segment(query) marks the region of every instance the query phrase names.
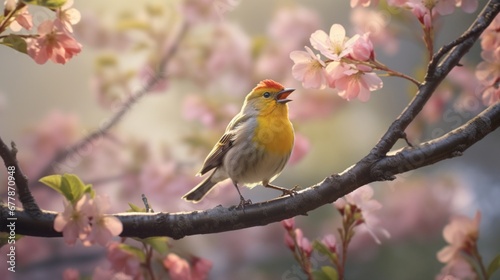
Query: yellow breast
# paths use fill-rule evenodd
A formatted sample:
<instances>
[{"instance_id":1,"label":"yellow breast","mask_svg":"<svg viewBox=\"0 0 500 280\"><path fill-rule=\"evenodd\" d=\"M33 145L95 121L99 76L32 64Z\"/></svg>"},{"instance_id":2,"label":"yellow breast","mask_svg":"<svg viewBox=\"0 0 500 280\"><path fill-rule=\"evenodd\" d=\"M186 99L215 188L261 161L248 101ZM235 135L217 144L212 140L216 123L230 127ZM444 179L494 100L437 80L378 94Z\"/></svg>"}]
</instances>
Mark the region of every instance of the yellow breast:
<instances>
[{"instance_id":1,"label":"yellow breast","mask_svg":"<svg viewBox=\"0 0 500 280\"><path fill-rule=\"evenodd\" d=\"M254 136L252 140L268 152L283 155L287 155L291 153L294 142L294 132L293 127L288 118L288 109L280 110L277 108L279 110L275 110L270 114L257 117L257 124Z\"/></svg>"}]
</instances>

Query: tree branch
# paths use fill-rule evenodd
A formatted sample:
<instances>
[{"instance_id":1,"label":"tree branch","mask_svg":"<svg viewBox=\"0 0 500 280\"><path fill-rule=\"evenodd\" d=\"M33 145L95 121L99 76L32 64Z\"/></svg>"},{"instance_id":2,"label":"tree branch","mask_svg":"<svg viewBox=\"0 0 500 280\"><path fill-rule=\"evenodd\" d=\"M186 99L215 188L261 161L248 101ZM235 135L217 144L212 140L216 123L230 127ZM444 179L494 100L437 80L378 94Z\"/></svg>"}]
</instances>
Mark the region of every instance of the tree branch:
<instances>
[{"instance_id":1,"label":"tree branch","mask_svg":"<svg viewBox=\"0 0 500 280\"><path fill-rule=\"evenodd\" d=\"M120 219L123 224L122 237L137 237L144 238L154 236L167 236L177 239L190 235L214 233L265 225L298 215L302 215L323 205L330 203L364 185L381 179L379 172L384 172L384 178L425 166L450 158L461 155L464 151L500 126L500 101L499 101L465 124L441 137L421 144L413 148L404 148L372 164L367 161L361 161L340 174L330 176L313 186L299 192L293 196L282 197L272 200L246 206L244 210L233 207L227 208L220 206L204 211L195 211L187 213L123 213L113 215ZM56 213L47 211L37 218L28 215L25 211L18 209L15 214L17 218L16 227L16 233L25 235L49 237L58 237L62 234L53 230L53 224ZM1 206L1 219L5 219L9 216L6 206Z\"/></svg>"},{"instance_id":2,"label":"tree branch","mask_svg":"<svg viewBox=\"0 0 500 280\"><path fill-rule=\"evenodd\" d=\"M9 170L9 167L14 167L14 172L13 176L15 180L17 193L20 200L26 212L30 215L38 215L41 211L30 191L28 184L28 179L23 173L18 163L17 158L17 150L16 146L14 142L11 143L11 149L5 144L0 137L0 157L3 159L5 167Z\"/></svg>"},{"instance_id":3,"label":"tree branch","mask_svg":"<svg viewBox=\"0 0 500 280\"><path fill-rule=\"evenodd\" d=\"M425 82L420 85L417 93L409 104L393 123L375 146L367 157L372 161L379 159L385 156L395 144L399 138L403 138L405 129L414 119L422 109L441 82L455 66L459 65L460 60L471 48L482 33L494 19L499 12L500 8L500 0L490 0L466 32L458 39L443 47L433 58L429 65L427 74L425 78ZM446 53L448 49L453 49L438 67L437 64L440 58Z\"/></svg>"},{"instance_id":4,"label":"tree branch","mask_svg":"<svg viewBox=\"0 0 500 280\"><path fill-rule=\"evenodd\" d=\"M114 215L123 222L122 237L132 237L169 236L177 239L190 235L221 232L265 225L298 215L302 215L325 204L330 203L364 185L376 181L392 179L394 175L425 166L450 158L461 155L464 151L500 126L500 101L491 106L467 123L443 136L415 146L403 148L390 155L387 154L399 138L404 137L404 130L420 111L439 84L470 48L484 30L498 13L500 9L500 0L491 0L467 32L473 33L456 45L435 70L433 75L428 75L415 97L391 126L383 137L366 157L340 174L331 175L322 181L290 197L283 197L247 206L242 210L234 207L226 208L219 206L209 210L177 213L122 213ZM45 211L38 217L32 217L25 211L18 209L15 214L17 218L16 233L27 235L50 237L62 236L53 230L53 224L56 213ZM8 218L8 208L2 204L0 215L1 220Z\"/></svg>"}]
</instances>

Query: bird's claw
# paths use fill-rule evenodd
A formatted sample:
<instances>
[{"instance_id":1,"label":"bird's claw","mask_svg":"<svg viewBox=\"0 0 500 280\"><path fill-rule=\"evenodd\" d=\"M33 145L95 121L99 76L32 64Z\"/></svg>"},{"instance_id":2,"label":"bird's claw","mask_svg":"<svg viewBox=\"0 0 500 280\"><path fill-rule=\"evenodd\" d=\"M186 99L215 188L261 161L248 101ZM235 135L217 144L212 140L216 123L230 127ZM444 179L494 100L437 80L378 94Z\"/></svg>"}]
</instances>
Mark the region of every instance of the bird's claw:
<instances>
[{"instance_id":1,"label":"bird's claw","mask_svg":"<svg viewBox=\"0 0 500 280\"><path fill-rule=\"evenodd\" d=\"M240 202L236 208L239 209L243 209L244 211L245 206L251 205L252 203L252 201L250 199L246 200L242 197L240 198Z\"/></svg>"},{"instance_id":2,"label":"bird's claw","mask_svg":"<svg viewBox=\"0 0 500 280\"><path fill-rule=\"evenodd\" d=\"M282 197L288 195L293 196L297 194L297 189L300 187L297 185L295 186L291 189L282 189L282 195L279 197Z\"/></svg>"}]
</instances>

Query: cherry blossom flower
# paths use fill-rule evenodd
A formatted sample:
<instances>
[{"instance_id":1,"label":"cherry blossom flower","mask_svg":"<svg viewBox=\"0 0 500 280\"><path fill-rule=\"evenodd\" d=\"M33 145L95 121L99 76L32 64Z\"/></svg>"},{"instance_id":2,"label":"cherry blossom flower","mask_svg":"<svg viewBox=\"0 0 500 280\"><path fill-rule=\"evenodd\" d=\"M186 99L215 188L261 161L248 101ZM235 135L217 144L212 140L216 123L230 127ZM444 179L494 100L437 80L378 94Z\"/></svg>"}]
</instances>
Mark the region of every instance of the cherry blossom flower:
<instances>
[{"instance_id":1,"label":"cherry blossom flower","mask_svg":"<svg viewBox=\"0 0 500 280\"><path fill-rule=\"evenodd\" d=\"M498 52L494 53L490 51L483 51L481 54L484 60L483 62L479 63L476 69L476 76L482 85L483 90L482 95L483 102L487 105L493 104L495 102L500 99L500 47L498 47Z\"/></svg>"},{"instance_id":2,"label":"cherry blossom flower","mask_svg":"<svg viewBox=\"0 0 500 280\"><path fill-rule=\"evenodd\" d=\"M337 242L335 236L332 234L328 234L324 236L321 241L330 251L330 252L335 253L336 251L336 244Z\"/></svg>"},{"instance_id":3,"label":"cherry blossom flower","mask_svg":"<svg viewBox=\"0 0 500 280\"><path fill-rule=\"evenodd\" d=\"M471 279L478 279L476 274L469 263L465 259L461 258L456 258L448 262L446 266L442 268L440 274L436 278L436 280L450 280Z\"/></svg>"},{"instance_id":4,"label":"cherry blossom flower","mask_svg":"<svg viewBox=\"0 0 500 280\"><path fill-rule=\"evenodd\" d=\"M212 262L206 259L197 257L193 257L191 261L192 265L192 280L203 280L207 279L208 275L211 270L213 265Z\"/></svg>"},{"instance_id":5,"label":"cherry blossom flower","mask_svg":"<svg viewBox=\"0 0 500 280\"><path fill-rule=\"evenodd\" d=\"M295 242L293 238L291 237L289 232L285 232L284 242L287 247L292 251L295 251Z\"/></svg>"},{"instance_id":6,"label":"cherry blossom flower","mask_svg":"<svg viewBox=\"0 0 500 280\"><path fill-rule=\"evenodd\" d=\"M14 21L11 22L9 26L10 29L15 32L19 32L23 27L27 30L31 30L33 23L32 15L29 13L28 8L29 7L25 6L20 9L17 12L14 18ZM5 2L5 10L8 11L14 10L18 2L15 0L8 0L6 1Z\"/></svg>"},{"instance_id":7,"label":"cherry blossom flower","mask_svg":"<svg viewBox=\"0 0 500 280\"><path fill-rule=\"evenodd\" d=\"M96 195L92 202L91 224L92 222L91 230L84 243L84 245L89 246L95 243L105 246L113 237L118 236L122 232L123 228L121 221L117 218L113 216L105 216L104 213L106 211L110 208L109 198L105 196Z\"/></svg>"},{"instance_id":8,"label":"cherry blossom flower","mask_svg":"<svg viewBox=\"0 0 500 280\"><path fill-rule=\"evenodd\" d=\"M288 219L282 220L281 223L282 225L287 231L292 230L295 226L295 222L294 218L290 218Z\"/></svg>"},{"instance_id":9,"label":"cherry blossom flower","mask_svg":"<svg viewBox=\"0 0 500 280\"><path fill-rule=\"evenodd\" d=\"M409 0L406 4L411 11L417 18L423 26L427 28L431 28L432 26L432 15L430 10L424 5L423 1L419 0Z\"/></svg>"},{"instance_id":10,"label":"cherry blossom flower","mask_svg":"<svg viewBox=\"0 0 500 280\"><path fill-rule=\"evenodd\" d=\"M481 46L484 51L492 51L494 50L500 46L500 15L497 15L493 21L486 29L481 35Z\"/></svg>"},{"instance_id":11,"label":"cherry blossom flower","mask_svg":"<svg viewBox=\"0 0 500 280\"><path fill-rule=\"evenodd\" d=\"M72 26L76 24L81 20L81 16L80 12L76 9L74 8L70 8L74 5L74 0L67 0L64 5L57 9L56 14L58 19L63 23L65 28L70 32L72 33L73 32L73 28Z\"/></svg>"},{"instance_id":12,"label":"cherry blossom flower","mask_svg":"<svg viewBox=\"0 0 500 280\"><path fill-rule=\"evenodd\" d=\"M361 61L366 61L375 59L374 58L374 54L373 45L369 37L369 33L366 33L361 36L353 43L352 48L350 55L353 59Z\"/></svg>"},{"instance_id":13,"label":"cherry blossom flower","mask_svg":"<svg viewBox=\"0 0 500 280\"><path fill-rule=\"evenodd\" d=\"M466 252L470 250L472 246L476 245L479 234L479 226L481 218L480 212L478 211L473 219L471 219L465 216L457 216L452 219L449 224L445 226L443 233L444 239L450 244L437 252L437 257L440 262L447 263L456 258L461 258L460 254L461 250Z\"/></svg>"},{"instance_id":14,"label":"cherry blossom flower","mask_svg":"<svg viewBox=\"0 0 500 280\"><path fill-rule=\"evenodd\" d=\"M382 80L374 73L370 67L363 65L358 65L356 66L342 63L338 64L331 63L327 66L326 70L328 74L329 86L338 89L339 96L349 101L356 98L364 102L368 101L370 97L370 92L382 88L383 84Z\"/></svg>"},{"instance_id":15,"label":"cherry blossom flower","mask_svg":"<svg viewBox=\"0 0 500 280\"><path fill-rule=\"evenodd\" d=\"M119 246L122 243L112 242L107 245L107 258L111 265L112 270L116 272L121 272L125 274L129 275L135 278L142 279L141 268L139 259L131 253L124 250Z\"/></svg>"},{"instance_id":16,"label":"cherry blossom flower","mask_svg":"<svg viewBox=\"0 0 500 280\"><path fill-rule=\"evenodd\" d=\"M294 51L290 53L290 57L294 62L292 69L292 74L295 79L302 81L302 85L306 88L325 88L326 84L326 79L324 67L325 67L325 63L320 59L319 55L315 55L310 48L306 46L306 52L302 51Z\"/></svg>"},{"instance_id":17,"label":"cherry blossom flower","mask_svg":"<svg viewBox=\"0 0 500 280\"><path fill-rule=\"evenodd\" d=\"M438 14L443 15L448 15L453 13L455 9L456 4L456 0L438 0L440 1L435 1L433 11L436 11Z\"/></svg>"},{"instance_id":18,"label":"cherry blossom flower","mask_svg":"<svg viewBox=\"0 0 500 280\"><path fill-rule=\"evenodd\" d=\"M85 239L89 233L91 229L89 222L89 218L92 212L91 205L91 200L89 194L84 194L74 205L65 199L64 200L64 211L56 216L54 223L54 229L59 232L62 232L63 236L65 242L70 245L74 245L77 239Z\"/></svg>"},{"instance_id":19,"label":"cherry blossom flower","mask_svg":"<svg viewBox=\"0 0 500 280\"><path fill-rule=\"evenodd\" d=\"M28 47L28 54L39 64L45 64L49 59L56 63L64 64L75 55L81 52L81 45L64 29L64 25L59 20L51 21L48 20L41 23L38 28L39 37L27 39Z\"/></svg>"},{"instance_id":20,"label":"cherry blossom flower","mask_svg":"<svg viewBox=\"0 0 500 280\"><path fill-rule=\"evenodd\" d=\"M295 229L295 236L297 244L298 247L304 252L305 252L308 257L312 254L312 245L308 238L304 237L302 230L300 228L296 228L298 229Z\"/></svg>"},{"instance_id":21,"label":"cherry blossom flower","mask_svg":"<svg viewBox=\"0 0 500 280\"><path fill-rule=\"evenodd\" d=\"M352 205L359 209L361 213L361 218L360 222L365 225L365 227L376 242L380 244L380 241L374 232L377 231L388 238L391 236L385 229L379 227L379 221L374 212L380 209L382 206L379 201L372 199L374 192L370 185L366 185L360 188L359 188L334 202L334 206L342 213L344 209L348 205Z\"/></svg>"},{"instance_id":22,"label":"cherry blossom flower","mask_svg":"<svg viewBox=\"0 0 500 280\"><path fill-rule=\"evenodd\" d=\"M347 55L351 50L352 45L357 39L359 35L354 36L349 39L346 36L346 32L343 26L339 24L333 24L330 29L330 32L328 36L323 30L318 30L311 35L310 40L311 45L317 50L321 52L324 56L335 61L339 61L343 57Z\"/></svg>"},{"instance_id":23,"label":"cherry blossom flower","mask_svg":"<svg viewBox=\"0 0 500 280\"><path fill-rule=\"evenodd\" d=\"M80 278L80 274L78 270L71 268L67 268L69 269L65 269L63 273L63 280L79 280Z\"/></svg>"},{"instance_id":24,"label":"cherry blossom flower","mask_svg":"<svg viewBox=\"0 0 500 280\"><path fill-rule=\"evenodd\" d=\"M177 255L173 253L169 253L163 261L163 265L168 271L171 280L190 280L192 279L191 275L191 271L188 262Z\"/></svg>"}]
</instances>

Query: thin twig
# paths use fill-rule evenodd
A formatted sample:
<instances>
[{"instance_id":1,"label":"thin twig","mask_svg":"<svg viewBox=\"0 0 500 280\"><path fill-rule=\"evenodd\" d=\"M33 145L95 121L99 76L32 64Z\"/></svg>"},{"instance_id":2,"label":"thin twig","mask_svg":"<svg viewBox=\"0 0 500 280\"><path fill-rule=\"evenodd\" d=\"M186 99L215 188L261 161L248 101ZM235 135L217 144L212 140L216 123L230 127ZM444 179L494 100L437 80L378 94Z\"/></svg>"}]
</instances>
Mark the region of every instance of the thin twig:
<instances>
[{"instance_id":1,"label":"thin twig","mask_svg":"<svg viewBox=\"0 0 500 280\"><path fill-rule=\"evenodd\" d=\"M0 155L4 162L5 167L10 171L13 166L13 175L15 182L17 193L23 207L29 215L35 215L42 212L41 211L30 191L28 184L28 179L24 174L19 166L17 159L17 149L14 142L11 143L11 149L5 144L0 137Z\"/></svg>"}]
</instances>

